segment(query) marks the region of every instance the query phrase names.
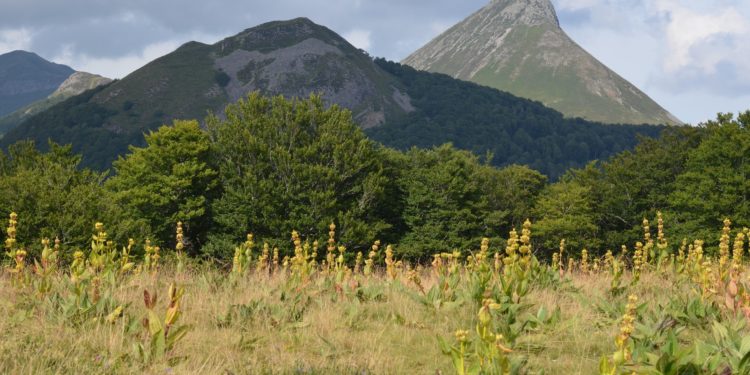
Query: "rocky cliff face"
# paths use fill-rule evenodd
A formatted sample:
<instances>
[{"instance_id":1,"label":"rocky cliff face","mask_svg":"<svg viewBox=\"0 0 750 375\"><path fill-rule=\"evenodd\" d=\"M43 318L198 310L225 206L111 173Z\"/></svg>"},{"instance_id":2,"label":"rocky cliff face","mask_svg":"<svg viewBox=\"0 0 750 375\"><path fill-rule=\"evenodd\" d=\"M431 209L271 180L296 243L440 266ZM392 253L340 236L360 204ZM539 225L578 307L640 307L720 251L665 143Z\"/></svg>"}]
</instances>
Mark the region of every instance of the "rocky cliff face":
<instances>
[{"instance_id":1,"label":"rocky cliff face","mask_svg":"<svg viewBox=\"0 0 750 375\"><path fill-rule=\"evenodd\" d=\"M400 100L405 96L394 79L377 67L367 55L330 30L305 18L300 18L288 21L267 23L251 29L217 43L214 67L230 76L225 91L232 102L256 90L272 95L283 95L287 97L305 97L318 92L329 103L334 103L352 110L355 119L364 129L385 123L386 117L410 111L409 100Z\"/></svg>"},{"instance_id":2,"label":"rocky cliff face","mask_svg":"<svg viewBox=\"0 0 750 375\"><path fill-rule=\"evenodd\" d=\"M50 98L61 98L63 99L78 95L86 91L111 82L113 81L111 79L98 75L85 72L75 72L62 83L50 96Z\"/></svg>"},{"instance_id":3,"label":"rocky cliff face","mask_svg":"<svg viewBox=\"0 0 750 375\"><path fill-rule=\"evenodd\" d=\"M627 123L676 124L680 122L636 87L608 68L578 45L561 29L553 6L549 0L493 0L492 2L434 39L402 61L418 69L447 74L457 78L500 89L522 97L538 100L570 117L580 117L590 120L611 123Z\"/></svg>"}]
</instances>

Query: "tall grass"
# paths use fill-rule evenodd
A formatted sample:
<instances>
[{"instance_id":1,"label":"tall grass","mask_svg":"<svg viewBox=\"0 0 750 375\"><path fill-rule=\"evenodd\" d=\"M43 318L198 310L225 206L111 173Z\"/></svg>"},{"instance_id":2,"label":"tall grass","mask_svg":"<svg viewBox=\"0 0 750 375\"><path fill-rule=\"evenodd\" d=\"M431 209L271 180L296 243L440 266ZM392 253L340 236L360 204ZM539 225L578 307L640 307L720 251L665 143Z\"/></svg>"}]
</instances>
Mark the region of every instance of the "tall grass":
<instances>
[{"instance_id":1,"label":"tall grass","mask_svg":"<svg viewBox=\"0 0 750 375\"><path fill-rule=\"evenodd\" d=\"M177 249L161 249L146 241L140 256L136 240L120 248L110 241L103 224L96 224L90 249L65 257L70 250L43 238L40 258L29 260L14 235L19 217L10 217L6 243L6 263L0 282L0 373L202 373L405 374L544 373L549 374L700 373L731 374L750 370L750 342L746 320L750 319L750 290L747 286L746 230L733 230L726 220L716 258L712 258L699 240L674 246L668 242L659 214L656 240L652 239L648 223L644 221L644 238L632 251L608 252L602 257L567 248L564 241L548 261L533 253L533 225L528 221L501 246L484 239L475 251L436 254L430 264L410 264L396 258L391 244L383 252L377 240L367 254L351 254L337 240L333 223L324 249L292 232L289 257L280 258L278 249L258 245L252 234L236 248L231 270L185 257L179 244L184 235L180 224L176 228Z\"/></svg>"}]
</instances>

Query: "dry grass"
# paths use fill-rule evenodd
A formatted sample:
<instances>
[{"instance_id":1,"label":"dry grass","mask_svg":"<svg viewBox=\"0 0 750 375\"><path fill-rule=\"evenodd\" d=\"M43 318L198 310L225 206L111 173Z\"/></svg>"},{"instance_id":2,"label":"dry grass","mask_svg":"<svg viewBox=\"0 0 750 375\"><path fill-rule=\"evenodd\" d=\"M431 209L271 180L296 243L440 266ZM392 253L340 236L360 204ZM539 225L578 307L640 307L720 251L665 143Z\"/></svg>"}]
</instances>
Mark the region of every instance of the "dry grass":
<instances>
[{"instance_id":1,"label":"dry grass","mask_svg":"<svg viewBox=\"0 0 750 375\"><path fill-rule=\"evenodd\" d=\"M31 295L28 290L11 286L7 275L0 280L0 336L0 372L20 374L55 373L219 373L342 373L417 374L454 373L450 358L442 354L437 343L436 334L449 339L456 328L473 328L476 309L469 301L454 309L440 310L424 306L412 297L418 290L405 279L393 282L379 276L369 278L359 277L363 285L381 294L369 300L351 295L344 295L324 285L324 277L314 279L299 291L305 307L298 321L283 320L290 310L289 289L285 286L286 278L252 274L233 282L223 272L203 268L176 276L170 271L161 271L155 275L142 274L126 278L114 289L113 298L126 305L125 317L110 325L99 320L72 325L47 307L44 299ZM530 332L519 341L517 354L527 356L530 369L548 373L589 374L596 372L599 357L612 351L615 326L595 326L600 316L589 302L602 297L608 282L604 276L581 276L572 280L572 286L564 293L550 289L533 289L526 300L533 305L532 314L543 305L550 311L560 308L562 320L552 327ZM182 302L182 323L192 325L192 330L173 352L174 363L163 362L143 367L134 359L132 345L141 338L128 332L128 327L143 314L142 290L158 291L162 306L169 283L174 279L187 290ZM236 308L231 322L226 322L231 306L258 306L244 316ZM424 274L424 285L436 282Z\"/></svg>"}]
</instances>

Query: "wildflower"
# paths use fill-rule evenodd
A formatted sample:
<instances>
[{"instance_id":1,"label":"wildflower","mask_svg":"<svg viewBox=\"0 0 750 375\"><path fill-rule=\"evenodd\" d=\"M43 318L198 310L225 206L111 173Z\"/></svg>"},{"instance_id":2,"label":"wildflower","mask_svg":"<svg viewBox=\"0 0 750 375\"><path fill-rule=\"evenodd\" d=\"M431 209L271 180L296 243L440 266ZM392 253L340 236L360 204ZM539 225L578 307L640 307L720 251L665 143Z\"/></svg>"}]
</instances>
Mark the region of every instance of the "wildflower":
<instances>
[{"instance_id":1,"label":"wildflower","mask_svg":"<svg viewBox=\"0 0 750 375\"><path fill-rule=\"evenodd\" d=\"M619 365L631 359L631 352L628 343L634 328L634 322L636 318L636 310L637 296L631 294L628 298L628 302L625 309L626 310L621 322L620 328L620 332L615 340L617 349L613 356L615 365Z\"/></svg>"},{"instance_id":2,"label":"wildflower","mask_svg":"<svg viewBox=\"0 0 750 375\"><path fill-rule=\"evenodd\" d=\"M373 244L370 251L368 255L368 259L366 260L365 261L364 273L365 275L369 275L372 273L376 256L377 256L380 245L380 241L376 240Z\"/></svg>"},{"instance_id":3,"label":"wildflower","mask_svg":"<svg viewBox=\"0 0 750 375\"><path fill-rule=\"evenodd\" d=\"M584 248L581 252L581 254L580 271L585 274L589 273L588 255L588 251Z\"/></svg>"},{"instance_id":4,"label":"wildflower","mask_svg":"<svg viewBox=\"0 0 750 375\"><path fill-rule=\"evenodd\" d=\"M389 245L386 248L385 254L386 272L387 274L391 279L395 279L396 275L395 262L393 256L393 252L392 247L393 246Z\"/></svg>"},{"instance_id":5,"label":"wildflower","mask_svg":"<svg viewBox=\"0 0 750 375\"><path fill-rule=\"evenodd\" d=\"M176 238L175 236L176 242L175 249L178 255L181 256L184 248L184 243L183 226L182 222L178 222L177 224L176 233Z\"/></svg>"},{"instance_id":6,"label":"wildflower","mask_svg":"<svg viewBox=\"0 0 750 375\"><path fill-rule=\"evenodd\" d=\"M729 254L730 250L729 249L730 235L731 227L730 229L731 222L727 217L723 222L722 234L720 238L719 249L719 273L722 280L726 279L728 272Z\"/></svg>"},{"instance_id":7,"label":"wildflower","mask_svg":"<svg viewBox=\"0 0 750 375\"><path fill-rule=\"evenodd\" d=\"M468 330L462 330L458 329L454 334L456 339L459 343L466 343L468 340L468 334L469 334Z\"/></svg>"}]
</instances>

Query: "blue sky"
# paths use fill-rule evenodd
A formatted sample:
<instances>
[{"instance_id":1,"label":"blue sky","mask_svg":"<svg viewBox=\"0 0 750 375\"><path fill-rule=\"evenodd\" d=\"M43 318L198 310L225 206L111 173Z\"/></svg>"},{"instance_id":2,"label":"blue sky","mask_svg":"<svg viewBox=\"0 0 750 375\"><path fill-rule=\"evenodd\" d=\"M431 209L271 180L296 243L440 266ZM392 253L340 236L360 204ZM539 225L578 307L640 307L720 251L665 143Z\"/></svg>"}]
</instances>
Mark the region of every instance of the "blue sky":
<instances>
[{"instance_id":1,"label":"blue sky","mask_svg":"<svg viewBox=\"0 0 750 375\"><path fill-rule=\"evenodd\" d=\"M203 1L171 0L0 0L0 54L17 48L33 51L48 59L69 65L74 68L116 78L122 77L151 60L171 51L184 42L195 40L210 43L263 22L305 16L332 29L372 55L398 61L446 29L486 4L487 0L279 0L272 2L223 0ZM750 0L552 0L557 9L562 27L571 37L600 60L639 87L683 121L694 123L713 118L717 112L736 112L750 108Z\"/></svg>"}]
</instances>

